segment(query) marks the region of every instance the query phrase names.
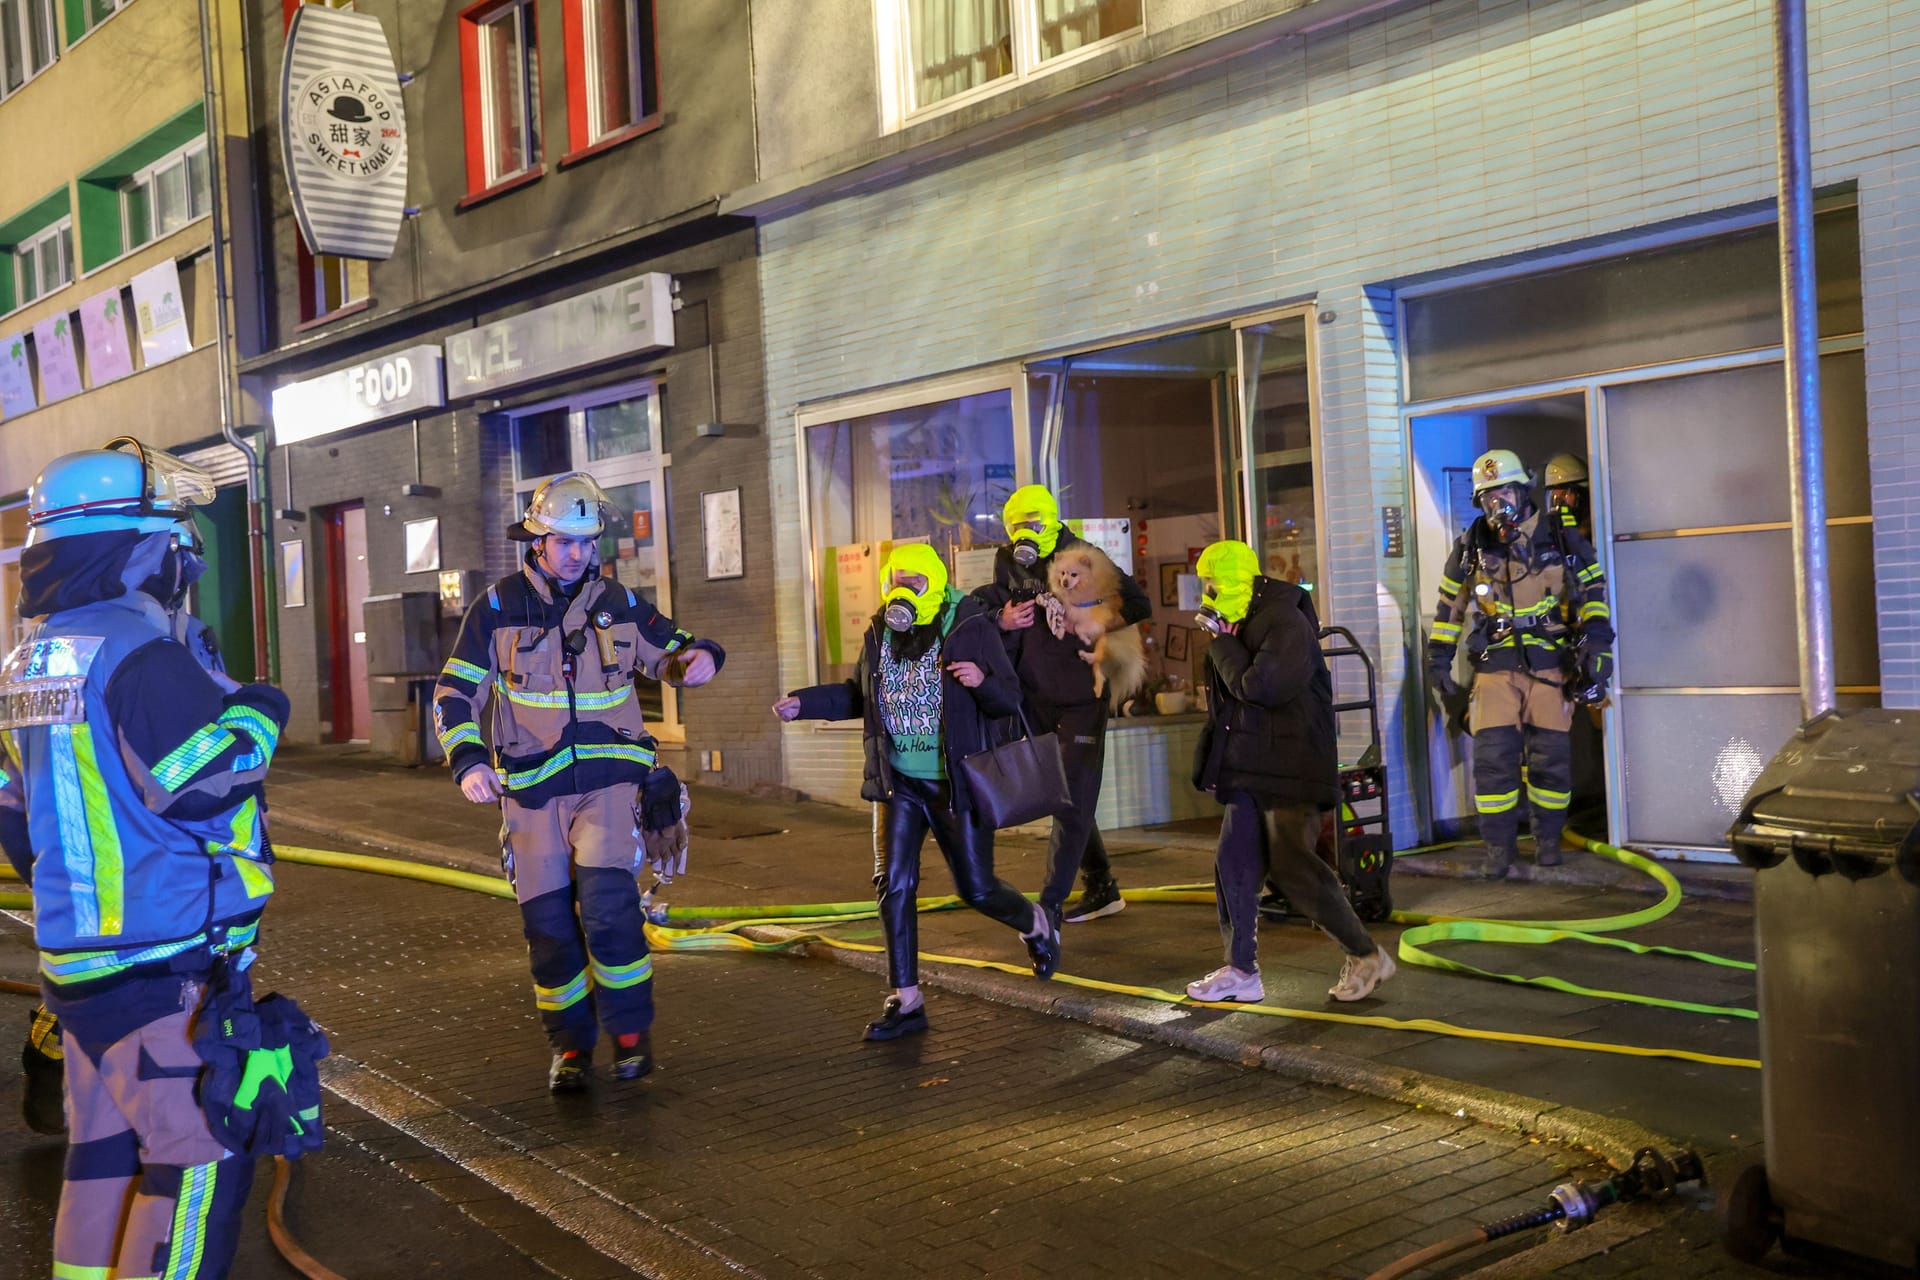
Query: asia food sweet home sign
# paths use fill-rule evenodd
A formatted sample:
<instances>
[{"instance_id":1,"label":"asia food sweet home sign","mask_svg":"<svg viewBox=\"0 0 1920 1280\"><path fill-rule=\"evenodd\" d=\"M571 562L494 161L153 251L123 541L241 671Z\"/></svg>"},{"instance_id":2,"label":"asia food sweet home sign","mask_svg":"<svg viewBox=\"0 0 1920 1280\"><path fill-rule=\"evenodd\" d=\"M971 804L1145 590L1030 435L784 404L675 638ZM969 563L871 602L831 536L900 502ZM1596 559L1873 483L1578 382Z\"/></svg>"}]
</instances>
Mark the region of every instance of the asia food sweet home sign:
<instances>
[{"instance_id":1,"label":"asia food sweet home sign","mask_svg":"<svg viewBox=\"0 0 1920 1280\"><path fill-rule=\"evenodd\" d=\"M294 14L283 59L281 141L297 221L311 253L370 259L391 258L406 203L407 155L405 117L400 88L386 37L378 17L320 5L301 5Z\"/></svg>"}]
</instances>

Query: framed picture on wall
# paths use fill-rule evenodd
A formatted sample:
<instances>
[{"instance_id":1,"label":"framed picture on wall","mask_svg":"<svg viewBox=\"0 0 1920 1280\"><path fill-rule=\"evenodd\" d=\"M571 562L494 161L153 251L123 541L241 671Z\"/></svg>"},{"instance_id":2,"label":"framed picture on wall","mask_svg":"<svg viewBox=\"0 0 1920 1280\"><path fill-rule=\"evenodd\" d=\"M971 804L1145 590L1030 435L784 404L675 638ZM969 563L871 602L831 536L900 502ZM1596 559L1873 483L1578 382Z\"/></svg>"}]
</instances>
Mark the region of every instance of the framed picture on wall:
<instances>
[{"instance_id":1,"label":"framed picture on wall","mask_svg":"<svg viewBox=\"0 0 1920 1280\"><path fill-rule=\"evenodd\" d=\"M1177 625L1169 625L1166 630L1165 652L1169 660L1175 662L1186 662L1189 657L1189 633L1193 629Z\"/></svg>"},{"instance_id":2,"label":"framed picture on wall","mask_svg":"<svg viewBox=\"0 0 1920 1280\"><path fill-rule=\"evenodd\" d=\"M739 578L744 575L740 510L740 488L702 493L702 527L705 556L705 575L708 580Z\"/></svg>"},{"instance_id":3,"label":"framed picture on wall","mask_svg":"<svg viewBox=\"0 0 1920 1280\"><path fill-rule=\"evenodd\" d=\"M306 576L304 570L304 542L299 540L280 542L280 601L283 607L291 608L304 607L306 603Z\"/></svg>"},{"instance_id":4,"label":"framed picture on wall","mask_svg":"<svg viewBox=\"0 0 1920 1280\"><path fill-rule=\"evenodd\" d=\"M1160 604L1164 607L1177 607L1179 603L1179 578L1186 570L1186 566L1179 562L1168 561L1160 564Z\"/></svg>"}]
</instances>

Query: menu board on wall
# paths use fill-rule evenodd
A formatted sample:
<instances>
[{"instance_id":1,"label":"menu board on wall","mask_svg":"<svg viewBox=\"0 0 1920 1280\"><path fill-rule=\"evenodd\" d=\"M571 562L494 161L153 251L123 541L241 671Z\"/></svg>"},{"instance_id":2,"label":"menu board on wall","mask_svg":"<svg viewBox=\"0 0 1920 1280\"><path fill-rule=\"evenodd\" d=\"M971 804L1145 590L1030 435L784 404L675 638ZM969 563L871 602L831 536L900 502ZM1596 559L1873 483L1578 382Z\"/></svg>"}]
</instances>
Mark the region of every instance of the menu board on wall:
<instances>
[{"instance_id":1,"label":"menu board on wall","mask_svg":"<svg viewBox=\"0 0 1920 1280\"><path fill-rule=\"evenodd\" d=\"M33 333L40 375L41 400L45 404L51 404L77 394L82 390L70 313L63 312L34 325Z\"/></svg>"},{"instance_id":2,"label":"menu board on wall","mask_svg":"<svg viewBox=\"0 0 1920 1280\"><path fill-rule=\"evenodd\" d=\"M128 376L133 370L126 320L118 287L85 299L80 306L81 330L86 349L90 385L97 387Z\"/></svg>"},{"instance_id":3,"label":"menu board on wall","mask_svg":"<svg viewBox=\"0 0 1920 1280\"><path fill-rule=\"evenodd\" d=\"M11 418L29 412L38 407L29 366L24 332L0 337L0 416Z\"/></svg>"},{"instance_id":4,"label":"menu board on wall","mask_svg":"<svg viewBox=\"0 0 1920 1280\"><path fill-rule=\"evenodd\" d=\"M135 305L135 311L145 366L150 367L186 354L192 349L176 262L167 260L133 277L131 284Z\"/></svg>"}]
</instances>

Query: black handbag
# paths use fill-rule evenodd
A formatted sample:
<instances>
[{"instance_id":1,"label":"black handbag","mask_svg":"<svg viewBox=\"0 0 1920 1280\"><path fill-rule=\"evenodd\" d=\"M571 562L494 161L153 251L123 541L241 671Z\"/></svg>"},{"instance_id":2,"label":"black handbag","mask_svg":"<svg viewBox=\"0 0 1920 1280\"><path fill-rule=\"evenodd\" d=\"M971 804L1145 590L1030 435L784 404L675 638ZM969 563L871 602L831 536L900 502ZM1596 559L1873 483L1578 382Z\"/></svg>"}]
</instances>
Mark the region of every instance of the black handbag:
<instances>
[{"instance_id":1,"label":"black handbag","mask_svg":"<svg viewBox=\"0 0 1920 1280\"><path fill-rule=\"evenodd\" d=\"M984 816L994 829L1018 826L1052 816L1073 808L1057 734L1034 734L1022 710L1018 717L1023 736L961 759L960 766L971 793L975 810Z\"/></svg>"}]
</instances>

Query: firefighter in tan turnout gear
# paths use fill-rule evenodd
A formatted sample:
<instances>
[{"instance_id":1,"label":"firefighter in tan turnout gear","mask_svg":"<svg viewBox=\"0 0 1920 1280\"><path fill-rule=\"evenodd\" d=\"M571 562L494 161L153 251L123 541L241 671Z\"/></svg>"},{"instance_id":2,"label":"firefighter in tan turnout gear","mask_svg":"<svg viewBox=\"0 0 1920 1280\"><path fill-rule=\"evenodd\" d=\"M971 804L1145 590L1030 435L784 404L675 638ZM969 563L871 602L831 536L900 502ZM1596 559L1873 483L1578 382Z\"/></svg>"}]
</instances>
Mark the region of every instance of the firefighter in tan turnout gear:
<instances>
[{"instance_id":1,"label":"firefighter in tan turnout gear","mask_svg":"<svg viewBox=\"0 0 1920 1280\"><path fill-rule=\"evenodd\" d=\"M1475 803L1488 853L1487 876L1504 878L1515 863L1522 788L1526 791L1539 865L1558 865L1571 787L1569 733L1574 704L1602 700L1611 673L1613 632L1602 570L1586 537L1532 506L1528 474L1515 453L1500 448L1482 454L1473 465L1474 500L1482 513L1457 539L1444 571L1427 651L1430 681L1443 696L1457 695L1452 661L1463 636L1475 672L1468 720L1473 737Z\"/></svg>"},{"instance_id":2,"label":"firefighter in tan turnout gear","mask_svg":"<svg viewBox=\"0 0 1920 1280\"><path fill-rule=\"evenodd\" d=\"M594 479L576 471L541 485L509 536L531 543L521 572L497 583L471 607L435 690L434 721L454 778L469 801L502 805L502 862L520 904L540 1017L553 1051L548 1084L555 1093L584 1089L600 1027L614 1040L613 1076L634 1079L651 1070L652 971L635 871L640 850L665 880L685 867L684 790L671 772L657 765L635 686L635 675L689 687L710 681L726 658L718 645L681 630L641 595L600 574L597 549L611 503ZM487 698L494 698L490 749L483 742L476 716Z\"/></svg>"}]
</instances>

